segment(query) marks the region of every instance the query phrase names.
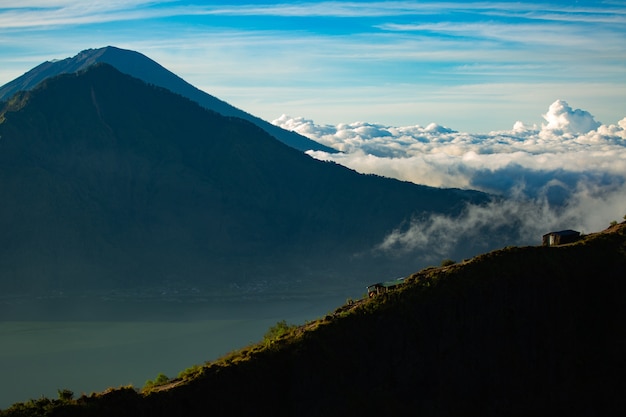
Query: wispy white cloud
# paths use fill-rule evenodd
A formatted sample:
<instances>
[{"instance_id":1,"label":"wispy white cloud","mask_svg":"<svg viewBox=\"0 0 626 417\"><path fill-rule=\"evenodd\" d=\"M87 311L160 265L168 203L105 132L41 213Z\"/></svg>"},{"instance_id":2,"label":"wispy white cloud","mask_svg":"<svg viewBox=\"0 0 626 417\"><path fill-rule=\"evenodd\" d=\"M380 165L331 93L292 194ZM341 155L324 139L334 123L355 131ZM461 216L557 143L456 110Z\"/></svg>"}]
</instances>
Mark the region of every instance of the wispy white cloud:
<instances>
[{"instance_id":1,"label":"wispy white cloud","mask_svg":"<svg viewBox=\"0 0 626 417\"><path fill-rule=\"evenodd\" d=\"M618 36L613 30L594 27L594 36L590 37L585 29L578 25L564 24L560 22L551 22L539 24L530 22L523 23L501 22L452 22L444 21L432 23L407 23L403 24L391 23L382 24L378 27L383 30L400 32L433 33L447 35L461 36L467 38L489 40L508 43L517 43L523 45L543 45L552 48L567 46L581 48L589 48L598 47L598 37L620 46L624 38L623 34ZM616 23L626 24L626 14L621 21Z\"/></svg>"},{"instance_id":2,"label":"wispy white cloud","mask_svg":"<svg viewBox=\"0 0 626 417\"><path fill-rule=\"evenodd\" d=\"M524 6L520 3L519 6L513 9L502 8L502 9L495 8L485 12L484 14L498 17L513 18L522 18L526 20L554 21L587 23L618 24L623 24L626 17L626 4L617 2L613 4L610 2L604 2L596 7L580 6L571 3L561 6L553 6L539 3L534 5L528 4Z\"/></svg>"},{"instance_id":3,"label":"wispy white cloud","mask_svg":"<svg viewBox=\"0 0 626 417\"><path fill-rule=\"evenodd\" d=\"M0 8L0 22L5 27L27 27L95 23L164 17L189 16L234 16L309 17L339 17L346 18L392 16L420 13L426 10L440 9L442 6L435 4L416 5L409 2L323 2L262 4L258 5L252 4L234 5L226 3L222 4L189 4L175 0L165 1L137 0L98 1L88 2L73 0L63 0L54 2L39 0L27 0L22 2L18 1L4 1ZM162 3L169 3L166 8Z\"/></svg>"},{"instance_id":4,"label":"wispy white cloud","mask_svg":"<svg viewBox=\"0 0 626 417\"><path fill-rule=\"evenodd\" d=\"M582 182L564 206L556 209L545 198L539 197L533 198L523 195L503 200L495 200L486 205L468 205L462 213L455 217L440 215L434 215L421 219L414 219L407 225L399 227L384 238L376 249L389 253L403 254L413 252L419 252L426 262L437 262L454 254L469 257L494 248L512 245L537 245L541 243L541 236L547 232L566 229L574 229L584 233L600 231L607 227L612 220L619 221L626 208L626 184L621 184L611 187L596 187Z\"/></svg>"},{"instance_id":5,"label":"wispy white cloud","mask_svg":"<svg viewBox=\"0 0 626 417\"><path fill-rule=\"evenodd\" d=\"M512 117L535 121L537 106L565 95L607 120L616 119L626 93L622 75L626 69L626 32L620 24L594 23L593 19L625 16L620 5L603 3L584 7L572 3L506 2L415 2L411 1L258 3L241 5L176 1L167 2L143 0L82 2L77 0L14 0L2 2L0 16L0 84L7 82L46 60L72 56L82 49L113 45L145 53L196 86L262 118L271 119L282 113L303 114L332 124L345 120L370 120L399 125L431 120L465 130L506 129Z\"/></svg>"},{"instance_id":6,"label":"wispy white cloud","mask_svg":"<svg viewBox=\"0 0 626 417\"><path fill-rule=\"evenodd\" d=\"M143 0L133 0L95 1L61 0L52 2L41 0L27 0L23 1L9 0L2 3L0 11L8 17L22 17L24 21L12 23L24 27L45 24L71 24L108 21L117 19L126 20L165 17L202 15L296 17L336 17L341 18L394 17L418 16L426 14L435 14L443 16L448 13L470 13L478 15L535 20L539 20L619 24L624 22L626 14L619 4L614 6L582 7L574 5L565 6L546 3L494 2L417 2L403 1L381 2L346 2L328 1L292 3L239 4L195 4L174 0L165 1ZM410 30L410 26L398 25L395 29ZM387 28L391 29L395 26L390 24Z\"/></svg>"},{"instance_id":7,"label":"wispy white cloud","mask_svg":"<svg viewBox=\"0 0 626 417\"><path fill-rule=\"evenodd\" d=\"M555 20L582 21L596 23L619 23L625 14L623 5L606 3L595 7L578 5L570 3L564 4L533 2L529 3L521 2L444 2L438 1L416 2L412 1L368 2L353 2L319 1L321 2L283 3L275 4L231 6L225 5L207 5L195 9L209 13L236 15L302 16L335 17L381 17L447 13L452 12L458 12L480 14L487 16L498 16L542 20Z\"/></svg>"},{"instance_id":8,"label":"wispy white cloud","mask_svg":"<svg viewBox=\"0 0 626 417\"><path fill-rule=\"evenodd\" d=\"M161 7L151 7L159 2L145 0L115 1L98 1L84 2L73 0L55 2L35 1L15 2L3 4L0 10L0 25L3 29L28 28L33 29L37 28L44 29L54 27L72 25L81 25L155 18L172 15L172 10Z\"/></svg>"}]
</instances>

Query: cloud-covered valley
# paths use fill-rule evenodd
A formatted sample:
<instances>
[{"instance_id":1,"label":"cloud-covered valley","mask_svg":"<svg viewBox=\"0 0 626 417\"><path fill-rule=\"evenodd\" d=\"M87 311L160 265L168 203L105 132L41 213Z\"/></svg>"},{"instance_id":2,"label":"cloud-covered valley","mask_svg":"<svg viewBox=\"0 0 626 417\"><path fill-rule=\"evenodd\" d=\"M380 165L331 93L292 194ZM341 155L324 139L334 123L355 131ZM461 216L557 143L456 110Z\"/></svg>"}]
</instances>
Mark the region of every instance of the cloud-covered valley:
<instances>
[{"instance_id":1,"label":"cloud-covered valley","mask_svg":"<svg viewBox=\"0 0 626 417\"><path fill-rule=\"evenodd\" d=\"M437 187L451 187L484 191L501 197L485 207L468 207L459 218L432 217L427 219L415 219L408 225L400 226L381 243L380 249L398 251L430 249L434 257L449 255L460 244L468 245L478 229L490 233L515 225L515 231L508 235L504 244L537 244L542 234L552 230L571 228L584 232L603 230L612 220L621 220L626 212L626 117L614 124L603 124L587 111L573 108L564 100L556 100L543 115L544 123L538 126L516 121L510 130L478 134L461 132L436 124L394 127L362 122L334 125L320 125L301 117L294 118L283 115L272 123L301 134L340 151L335 154L309 151L309 155L320 160L333 161L362 173L375 174Z\"/></svg>"}]
</instances>

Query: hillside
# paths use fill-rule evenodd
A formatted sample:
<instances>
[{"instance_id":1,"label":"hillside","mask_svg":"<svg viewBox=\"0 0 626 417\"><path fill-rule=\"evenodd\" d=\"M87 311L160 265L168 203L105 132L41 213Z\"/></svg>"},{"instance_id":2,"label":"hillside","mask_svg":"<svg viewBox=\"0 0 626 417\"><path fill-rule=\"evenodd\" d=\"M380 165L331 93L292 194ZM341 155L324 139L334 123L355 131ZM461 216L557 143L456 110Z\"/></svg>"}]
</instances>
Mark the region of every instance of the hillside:
<instances>
[{"instance_id":1,"label":"hillside","mask_svg":"<svg viewBox=\"0 0 626 417\"><path fill-rule=\"evenodd\" d=\"M16 405L1 416L53 415L58 416L139 416L211 415L230 416L410 415L429 416L474 415L488 416L621 415L626 414L626 379L625 295L626 287L626 222L567 245L555 247L508 247L447 267L425 269L409 277L403 285L383 295L344 306L317 321L296 328L201 367L191 368L178 380L140 392L128 386L71 400L67 392L64 400L38 400Z\"/></svg>"},{"instance_id":2,"label":"hillside","mask_svg":"<svg viewBox=\"0 0 626 417\"><path fill-rule=\"evenodd\" d=\"M45 80L63 74L81 72L94 65L105 63L111 65L121 72L139 79L149 84L155 85L169 90L196 102L208 110L214 111L224 116L241 118L256 125L285 144L301 151L312 150L322 150L328 152L335 152L335 150L298 134L281 128L235 107L195 87L149 58L138 52L108 46L102 48L85 50L73 57L64 59L44 62L16 79L0 87L0 101L7 100L19 91L29 91L35 88Z\"/></svg>"},{"instance_id":3,"label":"hillside","mask_svg":"<svg viewBox=\"0 0 626 417\"><path fill-rule=\"evenodd\" d=\"M205 109L186 98L124 74L104 63L80 72L44 80L35 90L14 95L0 110L0 226L3 232L0 256L0 291L7 293L39 293L164 286L212 291L251 284L284 288L299 283L348 285L406 271L407 265L393 256L378 256L371 251L392 230L413 217L433 213L457 214L467 202L484 202L489 197L479 192L434 188L358 173L338 165L319 161L281 143L256 126L241 119L225 117ZM409 266L420 259L410 253L405 259Z\"/></svg>"}]
</instances>

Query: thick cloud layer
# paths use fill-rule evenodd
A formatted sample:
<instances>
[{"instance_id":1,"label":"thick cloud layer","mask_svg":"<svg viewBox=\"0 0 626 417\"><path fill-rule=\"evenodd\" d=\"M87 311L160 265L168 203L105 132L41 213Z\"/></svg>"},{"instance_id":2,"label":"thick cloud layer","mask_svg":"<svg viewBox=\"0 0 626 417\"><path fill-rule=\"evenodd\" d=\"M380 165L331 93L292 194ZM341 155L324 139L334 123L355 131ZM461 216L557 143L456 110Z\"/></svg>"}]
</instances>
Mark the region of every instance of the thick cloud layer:
<instances>
[{"instance_id":1,"label":"thick cloud layer","mask_svg":"<svg viewBox=\"0 0 626 417\"><path fill-rule=\"evenodd\" d=\"M626 117L615 124L605 125L595 120L589 112L571 108L564 100L557 100L549 106L541 126L527 125L518 120L510 130L479 134L459 132L440 125L393 127L361 122L333 126L315 124L312 120L282 116L273 123L297 132L342 152L335 154L308 152L313 157L341 164L363 173L371 173L437 187L454 187L479 190L505 197L487 207L468 207L461 219L437 218L414 220L410 227L395 231L381 245L381 249L410 250L431 247L434 238L439 252L444 255L463 238L469 238L479 228L495 230L507 224L518 224L520 232L509 244L536 244L541 234L557 229L571 228L587 232L602 230L613 220L621 220L626 212Z\"/></svg>"}]
</instances>

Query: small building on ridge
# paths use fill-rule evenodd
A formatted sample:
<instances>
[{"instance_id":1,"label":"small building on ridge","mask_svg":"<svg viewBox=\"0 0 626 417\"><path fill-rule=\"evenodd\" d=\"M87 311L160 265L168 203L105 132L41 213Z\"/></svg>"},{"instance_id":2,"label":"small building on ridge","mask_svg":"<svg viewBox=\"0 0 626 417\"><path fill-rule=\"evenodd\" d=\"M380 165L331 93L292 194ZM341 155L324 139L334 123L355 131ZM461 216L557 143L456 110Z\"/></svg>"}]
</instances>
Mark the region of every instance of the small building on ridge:
<instances>
[{"instance_id":1,"label":"small building on ridge","mask_svg":"<svg viewBox=\"0 0 626 417\"><path fill-rule=\"evenodd\" d=\"M572 230L562 230L564 231L552 232L543 235L542 240L542 246L555 246L573 242L577 241L580 237L580 232Z\"/></svg>"}]
</instances>

